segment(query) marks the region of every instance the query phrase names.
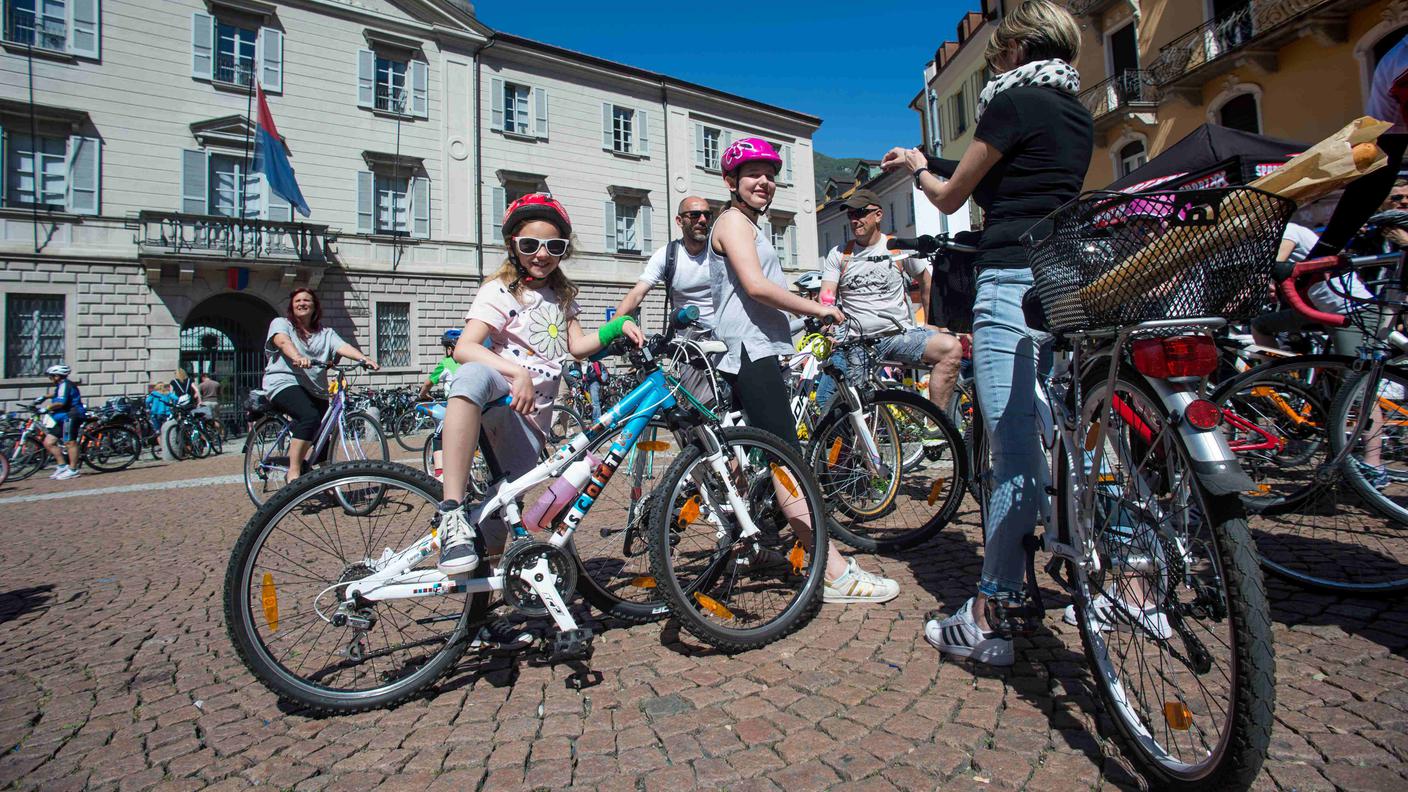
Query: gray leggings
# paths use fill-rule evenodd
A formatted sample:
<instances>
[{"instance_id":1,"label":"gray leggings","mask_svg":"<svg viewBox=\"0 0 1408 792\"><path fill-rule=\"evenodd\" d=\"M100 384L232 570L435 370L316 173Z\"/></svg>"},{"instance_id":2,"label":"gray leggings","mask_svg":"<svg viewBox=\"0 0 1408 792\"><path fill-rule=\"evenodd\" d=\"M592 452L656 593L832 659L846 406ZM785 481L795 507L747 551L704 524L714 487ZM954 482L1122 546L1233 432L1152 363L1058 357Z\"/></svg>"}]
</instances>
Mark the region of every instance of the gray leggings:
<instances>
[{"instance_id":1,"label":"gray leggings","mask_svg":"<svg viewBox=\"0 0 1408 792\"><path fill-rule=\"evenodd\" d=\"M490 367L477 363L469 363L462 366L454 375L448 391L448 398L464 398L482 408L481 436L487 458L491 456L500 473L511 478L524 474L538 465L545 440L535 422L502 405L494 404L510 394L510 384L502 375ZM486 530L486 541L491 548L498 545L498 537L507 535L507 528L496 518L481 526Z\"/></svg>"}]
</instances>

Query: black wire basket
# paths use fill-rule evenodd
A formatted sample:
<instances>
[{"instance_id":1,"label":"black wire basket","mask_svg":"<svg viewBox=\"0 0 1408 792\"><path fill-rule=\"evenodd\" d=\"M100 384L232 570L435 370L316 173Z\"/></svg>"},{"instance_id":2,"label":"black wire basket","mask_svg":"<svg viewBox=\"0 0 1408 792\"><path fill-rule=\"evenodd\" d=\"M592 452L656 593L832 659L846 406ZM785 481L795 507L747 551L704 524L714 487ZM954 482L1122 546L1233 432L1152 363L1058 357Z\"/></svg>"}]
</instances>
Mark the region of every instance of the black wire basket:
<instances>
[{"instance_id":1,"label":"black wire basket","mask_svg":"<svg viewBox=\"0 0 1408 792\"><path fill-rule=\"evenodd\" d=\"M1147 321L1221 316L1235 321L1256 315L1267 295L1270 271L1285 228L1297 205L1292 200L1253 188L1234 187L1134 194L1097 191L1084 193L1047 217L1024 236L1034 277L1034 288L1041 301L1049 330L1060 333L1119 327Z\"/></svg>"}]
</instances>

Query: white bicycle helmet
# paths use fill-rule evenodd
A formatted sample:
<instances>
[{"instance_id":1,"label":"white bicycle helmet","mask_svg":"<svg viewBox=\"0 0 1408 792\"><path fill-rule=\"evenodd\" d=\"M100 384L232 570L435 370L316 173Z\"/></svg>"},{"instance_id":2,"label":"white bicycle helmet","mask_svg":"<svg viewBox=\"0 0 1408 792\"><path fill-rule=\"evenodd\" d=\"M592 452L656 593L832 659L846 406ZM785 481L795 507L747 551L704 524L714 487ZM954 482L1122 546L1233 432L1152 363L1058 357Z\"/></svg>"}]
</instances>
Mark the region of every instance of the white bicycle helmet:
<instances>
[{"instance_id":1,"label":"white bicycle helmet","mask_svg":"<svg viewBox=\"0 0 1408 792\"><path fill-rule=\"evenodd\" d=\"M57 364L50 367L46 370L46 375L55 376L68 377L71 373L71 368L65 364Z\"/></svg>"},{"instance_id":2,"label":"white bicycle helmet","mask_svg":"<svg viewBox=\"0 0 1408 792\"><path fill-rule=\"evenodd\" d=\"M819 292L821 288L822 278L819 272L814 271L810 271L798 277L794 284L794 288L800 292Z\"/></svg>"}]
</instances>

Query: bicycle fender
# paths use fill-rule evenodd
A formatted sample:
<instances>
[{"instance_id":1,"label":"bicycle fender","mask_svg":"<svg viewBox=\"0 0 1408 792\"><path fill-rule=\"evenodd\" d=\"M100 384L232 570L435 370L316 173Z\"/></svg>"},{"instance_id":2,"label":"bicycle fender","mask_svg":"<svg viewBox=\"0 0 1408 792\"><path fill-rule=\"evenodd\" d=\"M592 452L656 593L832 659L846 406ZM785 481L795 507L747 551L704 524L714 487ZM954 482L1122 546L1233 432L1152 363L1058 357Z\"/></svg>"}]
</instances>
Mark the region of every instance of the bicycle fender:
<instances>
[{"instance_id":1,"label":"bicycle fender","mask_svg":"<svg viewBox=\"0 0 1408 792\"><path fill-rule=\"evenodd\" d=\"M1186 421L1178 420L1175 426L1190 456L1194 473L1205 488L1215 495L1239 494L1257 489L1256 485L1242 469L1235 453L1231 450L1224 432L1220 429L1200 430L1189 425ZM1145 378L1163 403L1168 415L1181 417L1190 402L1200 398L1199 394L1186 386L1155 378Z\"/></svg>"}]
</instances>

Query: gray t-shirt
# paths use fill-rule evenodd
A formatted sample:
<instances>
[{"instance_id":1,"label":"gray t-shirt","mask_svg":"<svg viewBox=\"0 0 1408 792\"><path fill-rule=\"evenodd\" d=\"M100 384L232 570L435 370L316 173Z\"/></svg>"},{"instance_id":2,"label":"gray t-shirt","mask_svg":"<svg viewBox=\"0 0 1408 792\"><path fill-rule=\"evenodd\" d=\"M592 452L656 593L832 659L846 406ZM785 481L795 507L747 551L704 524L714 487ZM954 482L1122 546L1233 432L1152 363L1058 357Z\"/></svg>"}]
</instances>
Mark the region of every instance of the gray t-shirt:
<instances>
[{"instance_id":1,"label":"gray t-shirt","mask_svg":"<svg viewBox=\"0 0 1408 792\"><path fill-rule=\"evenodd\" d=\"M793 350L787 313L752 299L742 287L736 273L726 257L712 251L712 230L706 249L710 266L713 302L715 309L715 338L727 344L727 353L718 365L719 370L737 375L741 365L742 351L746 348L749 359L755 361L768 357L790 354ZM765 234L755 227L755 246L764 276L786 290L787 286L777 253Z\"/></svg>"},{"instance_id":2,"label":"gray t-shirt","mask_svg":"<svg viewBox=\"0 0 1408 792\"><path fill-rule=\"evenodd\" d=\"M914 327L906 288L910 277L917 278L927 270L926 262L902 252L888 250L883 235L877 244L863 249L857 245L842 272L843 246L834 247L824 259L821 276L824 282L837 282L837 303L848 319L858 322L864 334L894 330L892 319L907 329ZM901 267L906 277L901 277Z\"/></svg>"},{"instance_id":3,"label":"gray t-shirt","mask_svg":"<svg viewBox=\"0 0 1408 792\"><path fill-rule=\"evenodd\" d=\"M714 327L714 309L707 246L696 255L690 254L681 242L675 241L662 247L652 255L638 280L653 286L662 284L664 280L667 254L671 245L676 246L675 271L671 286L673 303L676 309L691 305L698 307L701 323L706 330Z\"/></svg>"},{"instance_id":4,"label":"gray t-shirt","mask_svg":"<svg viewBox=\"0 0 1408 792\"><path fill-rule=\"evenodd\" d=\"M288 387L299 385L320 398L326 398L328 382L326 368L319 367L309 370L293 366L283 353L273 344L273 337L280 332L289 338L298 352L313 362L328 363L332 362L337 352L346 342L332 329L326 326L311 335L305 342L286 318L279 317L271 322L266 339L265 351L268 359L262 386L270 398Z\"/></svg>"}]
</instances>

